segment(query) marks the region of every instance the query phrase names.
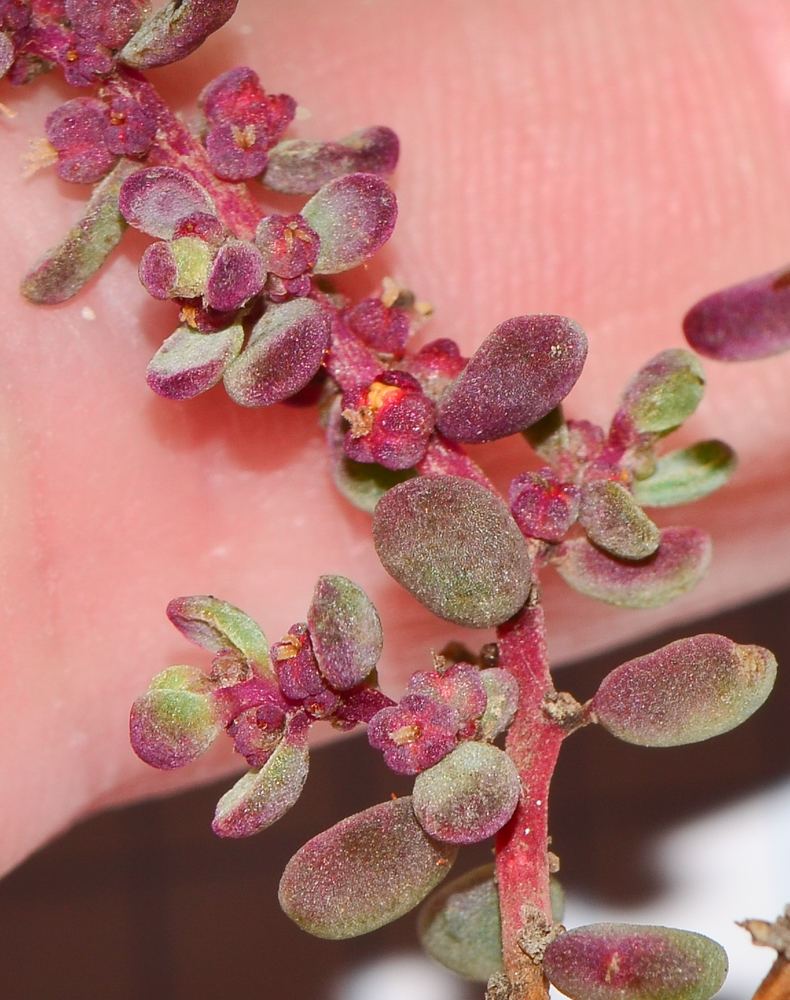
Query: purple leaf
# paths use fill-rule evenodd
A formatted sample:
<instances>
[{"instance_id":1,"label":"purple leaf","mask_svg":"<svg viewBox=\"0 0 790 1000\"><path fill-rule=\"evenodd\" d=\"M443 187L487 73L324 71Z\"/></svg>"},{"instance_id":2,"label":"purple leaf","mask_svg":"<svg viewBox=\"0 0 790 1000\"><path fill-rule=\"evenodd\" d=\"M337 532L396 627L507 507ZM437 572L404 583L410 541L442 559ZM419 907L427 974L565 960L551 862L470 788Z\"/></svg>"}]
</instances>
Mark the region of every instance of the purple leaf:
<instances>
[{"instance_id":1,"label":"purple leaf","mask_svg":"<svg viewBox=\"0 0 790 1000\"><path fill-rule=\"evenodd\" d=\"M312 195L330 180L353 173L361 172L387 176L396 168L399 152L398 136L390 128L379 126L364 129L336 142L299 139L283 141L270 150L268 165L261 181L270 189L288 194Z\"/></svg>"},{"instance_id":2,"label":"purple leaf","mask_svg":"<svg viewBox=\"0 0 790 1000\"><path fill-rule=\"evenodd\" d=\"M121 188L119 201L122 214L130 224L151 236L166 240L172 239L176 228L182 220L197 212L215 213L213 201L203 187L184 171L164 166L139 169L127 179Z\"/></svg>"},{"instance_id":3,"label":"purple leaf","mask_svg":"<svg viewBox=\"0 0 790 1000\"><path fill-rule=\"evenodd\" d=\"M75 295L98 270L126 230L126 223L118 208L119 191L123 182L136 168L135 164L122 160L114 169L94 190L82 216L59 243L48 251L24 278L21 287L22 294L29 300L37 304L53 304L64 301Z\"/></svg>"},{"instance_id":4,"label":"purple leaf","mask_svg":"<svg viewBox=\"0 0 790 1000\"><path fill-rule=\"evenodd\" d=\"M159 299L180 298L195 298L203 294L209 274L214 253L209 244L196 236L185 236L169 242L159 241L147 247L142 257L138 272L142 284L152 296Z\"/></svg>"},{"instance_id":5,"label":"purple leaf","mask_svg":"<svg viewBox=\"0 0 790 1000\"><path fill-rule=\"evenodd\" d=\"M415 816L428 834L443 842L459 844L475 843L494 835L511 817L518 803L521 786L517 769L508 754L489 743L464 742L435 765L419 774L414 784L413 805Z\"/></svg>"},{"instance_id":6,"label":"purple leaf","mask_svg":"<svg viewBox=\"0 0 790 1000\"><path fill-rule=\"evenodd\" d=\"M711 543L708 534L694 527L675 527L662 529L660 545L654 555L638 562L625 562L610 556L584 539L574 539L564 543L557 550L554 562L559 573L574 589L588 596L623 607L646 608L662 606L692 589L706 574L711 558Z\"/></svg>"},{"instance_id":7,"label":"purple leaf","mask_svg":"<svg viewBox=\"0 0 790 1000\"><path fill-rule=\"evenodd\" d=\"M293 395L307 385L319 369L329 344L331 329L331 313L309 299L296 299L280 305L271 305L254 327L246 349L229 367L225 374L225 387L230 397L242 406L264 406L279 402Z\"/></svg>"},{"instance_id":8,"label":"purple leaf","mask_svg":"<svg viewBox=\"0 0 790 1000\"><path fill-rule=\"evenodd\" d=\"M157 675L153 680L148 691L133 703L130 720L130 735L132 747L141 759L152 766L162 769L175 769L190 763L207 750L221 731L226 720L222 718L219 706L212 696L215 687L202 671L190 666L174 666Z\"/></svg>"},{"instance_id":9,"label":"purple leaf","mask_svg":"<svg viewBox=\"0 0 790 1000\"><path fill-rule=\"evenodd\" d=\"M385 569L418 600L438 616L464 626L482 628L500 624L514 615L526 602L531 586L530 558L524 538L500 497L477 483L456 476L417 477L395 486L382 497L375 510L373 526L374 544Z\"/></svg>"},{"instance_id":10,"label":"purple leaf","mask_svg":"<svg viewBox=\"0 0 790 1000\"><path fill-rule=\"evenodd\" d=\"M313 648L320 672L329 684L338 691L346 691L360 684L376 666L383 647L383 634L379 617L373 604L363 590L346 577L325 575L318 579L308 613L308 620Z\"/></svg>"},{"instance_id":11,"label":"purple leaf","mask_svg":"<svg viewBox=\"0 0 790 1000\"><path fill-rule=\"evenodd\" d=\"M204 296L206 304L213 309L230 312L239 309L250 299L261 291L265 278L264 262L260 252L254 244L245 241L230 239L220 248L212 265L207 281Z\"/></svg>"},{"instance_id":12,"label":"purple leaf","mask_svg":"<svg viewBox=\"0 0 790 1000\"><path fill-rule=\"evenodd\" d=\"M308 727L305 717L301 716L297 725L291 727L264 765L248 772L218 801L212 826L213 832L220 836L238 838L255 834L279 820L298 800L308 775L309 755L307 740Z\"/></svg>"},{"instance_id":13,"label":"purple leaf","mask_svg":"<svg viewBox=\"0 0 790 1000\"><path fill-rule=\"evenodd\" d=\"M244 332L240 324L215 333L198 333L187 327L180 328L165 341L151 360L146 371L146 380L150 388L164 398L179 400L191 398L209 389L220 381L227 367L238 355L243 344Z\"/></svg>"},{"instance_id":14,"label":"purple leaf","mask_svg":"<svg viewBox=\"0 0 790 1000\"><path fill-rule=\"evenodd\" d=\"M235 11L238 0L171 0L166 5L152 14L118 54L119 61L137 69L149 69L171 63L184 58L199 47L207 37L226 23Z\"/></svg>"},{"instance_id":15,"label":"purple leaf","mask_svg":"<svg viewBox=\"0 0 790 1000\"><path fill-rule=\"evenodd\" d=\"M388 240L394 228L397 216L397 204L395 196L383 179L372 173L355 173L328 182L304 206L301 213L309 225L319 236L321 247L314 269L316 274L333 274L354 268L368 259Z\"/></svg>"},{"instance_id":16,"label":"purple leaf","mask_svg":"<svg viewBox=\"0 0 790 1000\"><path fill-rule=\"evenodd\" d=\"M659 546L660 534L655 524L649 519L631 493L623 484L609 480L598 480L582 485L579 521L591 541L616 557L631 560L643 559L653 554Z\"/></svg>"},{"instance_id":17,"label":"purple leaf","mask_svg":"<svg viewBox=\"0 0 790 1000\"><path fill-rule=\"evenodd\" d=\"M287 864L280 884L279 899L284 912L303 929L321 938L343 939L365 934L396 919L415 907L448 874L457 853L457 847L439 843L428 836L414 817L411 798L407 796L378 805L347 818L305 844Z\"/></svg>"},{"instance_id":18,"label":"purple leaf","mask_svg":"<svg viewBox=\"0 0 790 1000\"><path fill-rule=\"evenodd\" d=\"M259 675L274 678L267 641L259 626L242 611L229 603L210 596L191 596L172 600L167 607L168 618L188 640L215 654L229 653L238 656L248 662Z\"/></svg>"},{"instance_id":19,"label":"purple leaf","mask_svg":"<svg viewBox=\"0 0 790 1000\"><path fill-rule=\"evenodd\" d=\"M739 645L724 636L703 634L674 642L654 652L621 665L604 679L592 701L592 708L599 722L619 739L645 746L675 746L704 740L736 728L762 705L772 689L776 675L776 659L770 651L758 646Z\"/></svg>"},{"instance_id":20,"label":"purple leaf","mask_svg":"<svg viewBox=\"0 0 790 1000\"><path fill-rule=\"evenodd\" d=\"M723 985L727 972L727 958L723 948L713 940L696 933L664 927L603 923L578 927L559 935L548 946L544 960L544 970L551 983L573 1000L709 1000Z\"/></svg>"},{"instance_id":21,"label":"purple leaf","mask_svg":"<svg viewBox=\"0 0 790 1000\"><path fill-rule=\"evenodd\" d=\"M447 437L457 442L480 443L517 433L547 415L569 392L581 373L587 355L587 339L582 329L573 321L561 316L538 315L512 318L499 325L486 339L461 373L449 386L439 402L437 427Z\"/></svg>"},{"instance_id":22,"label":"purple leaf","mask_svg":"<svg viewBox=\"0 0 790 1000\"><path fill-rule=\"evenodd\" d=\"M740 361L764 358L788 350L790 346L790 272L785 268L725 289L708 296L693 306L684 319L683 326L687 340L694 349L705 356L724 361Z\"/></svg>"},{"instance_id":23,"label":"purple leaf","mask_svg":"<svg viewBox=\"0 0 790 1000\"><path fill-rule=\"evenodd\" d=\"M456 973L469 979L486 982L494 973L503 971L501 923L499 898L493 864L486 864L446 883L429 898L421 909L418 920L418 932L422 945L431 957Z\"/></svg>"}]
</instances>

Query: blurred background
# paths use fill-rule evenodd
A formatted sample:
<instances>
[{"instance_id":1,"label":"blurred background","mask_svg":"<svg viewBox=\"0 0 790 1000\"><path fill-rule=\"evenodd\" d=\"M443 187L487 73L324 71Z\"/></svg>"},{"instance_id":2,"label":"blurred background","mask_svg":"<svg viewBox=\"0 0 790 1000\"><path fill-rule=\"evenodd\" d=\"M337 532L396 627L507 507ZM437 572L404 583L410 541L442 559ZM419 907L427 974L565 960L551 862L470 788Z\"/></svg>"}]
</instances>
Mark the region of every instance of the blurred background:
<instances>
[{"instance_id":1,"label":"blurred background","mask_svg":"<svg viewBox=\"0 0 790 1000\"><path fill-rule=\"evenodd\" d=\"M320 941L301 932L280 912L275 894L283 867L300 844L343 817L409 789L410 781L388 771L362 736L316 751L305 795L281 822L256 837L236 842L218 840L209 829L215 803L229 783L93 817L42 850L0 883L0 998L75 1000L102 996L119 1000L200 1000L224 995L276 1000L481 1000L483 986L465 983L419 957L413 914L368 936L344 942ZM790 898L790 591L558 671L557 685L584 701L613 666L683 635L711 631L772 648L780 661L779 684L766 705L741 728L709 742L671 749L644 749L622 743L592 726L566 742L552 791L551 830L567 895L566 926L607 919L669 924L707 933L726 946L732 969L721 998L749 997L774 954L751 946L733 921L751 917L774 918ZM489 846L462 850L454 875L491 859Z\"/></svg>"}]
</instances>

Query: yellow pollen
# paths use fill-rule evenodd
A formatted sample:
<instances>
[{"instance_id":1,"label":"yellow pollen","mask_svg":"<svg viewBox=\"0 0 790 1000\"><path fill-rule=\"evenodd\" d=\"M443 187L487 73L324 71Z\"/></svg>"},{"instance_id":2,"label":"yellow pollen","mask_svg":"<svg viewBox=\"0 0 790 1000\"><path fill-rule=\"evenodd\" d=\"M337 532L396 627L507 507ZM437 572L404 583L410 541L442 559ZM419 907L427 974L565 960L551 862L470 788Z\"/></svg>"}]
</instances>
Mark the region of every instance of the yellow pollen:
<instances>
[{"instance_id":1,"label":"yellow pollen","mask_svg":"<svg viewBox=\"0 0 790 1000\"><path fill-rule=\"evenodd\" d=\"M372 383L368 392L368 405L374 413L380 409L393 395L397 396L403 392L399 387L388 385L377 381Z\"/></svg>"},{"instance_id":2,"label":"yellow pollen","mask_svg":"<svg viewBox=\"0 0 790 1000\"><path fill-rule=\"evenodd\" d=\"M289 635L284 637L280 644L275 647L273 651L275 657L278 661L293 658L299 654L301 647L299 640Z\"/></svg>"},{"instance_id":3,"label":"yellow pollen","mask_svg":"<svg viewBox=\"0 0 790 1000\"><path fill-rule=\"evenodd\" d=\"M254 125L248 124L242 129L235 125L231 125L234 138L238 146L243 149L247 149L253 146L256 140L256 134Z\"/></svg>"},{"instance_id":4,"label":"yellow pollen","mask_svg":"<svg viewBox=\"0 0 790 1000\"><path fill-rule=\"evenodd\" d=\"M402 726L398 729L393 731L390 735L391 740L397 746L402 746L414 742L420 737L421 733L420 727L416 724Z\"/></svg>"},{"instance_id":5,"label":"yellow pollen","mask_svg":"<svg viewBox=\"0 0 790 1000\"><path fill-rule=\"evenodd\" d=\"M65 57L67 61L72 63L77 61L79 58L79 54L76 50L72 49L67 52Z\"/></svg>"}]
</instances>

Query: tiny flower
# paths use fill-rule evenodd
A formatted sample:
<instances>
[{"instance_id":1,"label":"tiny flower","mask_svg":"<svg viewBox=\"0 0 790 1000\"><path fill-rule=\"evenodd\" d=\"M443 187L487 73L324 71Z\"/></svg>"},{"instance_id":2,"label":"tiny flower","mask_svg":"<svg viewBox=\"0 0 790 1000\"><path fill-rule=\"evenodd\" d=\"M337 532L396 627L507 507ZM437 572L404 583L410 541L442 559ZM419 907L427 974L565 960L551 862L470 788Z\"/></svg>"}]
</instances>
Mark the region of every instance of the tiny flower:
<instances>
[{"instance_id":1,"label":"tiny flower","mask_svg":"<svg viewBox=\"0 0 790 1000\"><path fill-rule=\"evenodd\" d=\"M409 334L409 318L404 310L395 306L387 306L380 298L370 297L364 299L348 311L345 318L351 330L358 338L378 352L392 355L402 357Z\"/></svg>"},{"instance_id":2,"label":"tiny flower","mask_svg":"<svg viewBox=\"0 0 790 1000\"><path fill-rule=\"evenodd\" d=\"M481 717L486 709L487 697L481 674L478 668L468 663L460 662L455 664L443 673L436 671L418 671L411 675L406 690L407 694L419 694L428 696L452 706L457 712L459 717L459 725L468 730L464 735L473 737L475 730L474 721Z\"/></svg>"},{"instance_id":3,"label":"tiny flower","mask_svg":"<svg viewBox=\"0 0 790 1000\"><path fill-rule=\"evenodd\" d=\"M441 338L424 345L408 362L408 369L421 383L426 393L432 400L437 401L443 394L450 382L458 376L467 364L467 359L462 357L458 345L449 338Z\"/></svg>"},{"instance_id":4,"label":"tiny flower","mask_svg":"<svg viewBox=\"0 0 790 1000\"><path fill-rule=\"evenodd\" d=\"M57 54L57 60L63 69L66 82L75 87L88 87L97 82L97 78L105 77L111 73L113 68L113 60L109 51L93 39L84 37L80 34L74 33L66 38Z\"/></svg>"},{"instance_id":5,"label":"tiny flower","mask_svg":"<svg viewBox=\"0 0 790 1000\"><path fill-rule=\"evenodd\" d=\"M368 738L372 746L383 751L385 761L392 770L405 774L417 774L436 764L454 749L458 741L459 714L453 707L424 694L406 694L399 705L382 709L371 719L368 729Z\"/></svg>"},{"instance_id":6,"label":"tiny flower","mask_svg":"<svg viewBox=\"0 0 790 1000\"><path fill-rule=\"evenodd\" d=\"M320 251L320 239L302 216L297 214L290 216L270 215L261 220L255 235L255 243L262 255L266 271L283 279L294 279L313 269Z\"/></svg>"},{"instance_id":7,"label":"tiny flower","mask_svg":"<svg viewBox=\"0 0 790 1000\"><path fill-rule=\"evenodd\" d=\"M251 767L262 767L272 755L283 736L285 721L285 715L280 707L274 702L250 708L240 714L227 728L227 732L234 740L234 749L247 760Z\"/></svg>"},{"instance_id":8,"label":"tiny flower","mask_svg":"<svg viewBox=\"0 0 790 1000\"><path fill-rule=\"evenodd\" d=\"M128 41L141 25L147 7L146 0L88 0L65 0L65 13L73 28L85 39L91 39L100 44L114 50L120 49Z\"/></svg>"},{"instance_id":9,"label":"tiny flower","mask_svg":"<svg viewBox=\"0 0 790 1000\"><path fill-rule=\"evenodd\" d=\"M320 674L307 625L300 623L291 628L286 638L272 647L275 669L282 694L290 701L300 703L312 718L323 718L331 715L341 702L337 693L330 689Z\"/></svg>"},{"instance_id":10,"label":"tiny flower","mask_svg":"<svg viewBox=\"0 0 790 1000\"><path fill-rule=\"evenodd\" d=\"M104 131L105 140L110 151L116 155L133 156L143 156L151 146L156 135L157 125L154 117L134 99L119 95L112 100L109 111L109 120Z\"/></svg>"},{"instance_id":11,"label":"tiny flower","mask_svg":"<svg viewBox=\"0 0 790 1000\"><path fill-rule=\"evenodd\" d=\"M349 458L361 462L376 462L390 469L405 469L413 467L424 455L434 424L434 406L425 395L418 381L406 372L391 371L380 374L371 385L346 392L343 397L343 415L351 425L344 441L344 449Z\"/></svg>"},{"instance_id":12,"label":"tiny flower","mask_svg":"<svg viewBox=\"0 0 790 1000\"><path fill-rule=\"evenodd\" d=\"M509 493L510 506L514 519L526 536L557 543L562 540L578 516L580 500L580 489L574 485L562 482L550 468L544 468L538 473L527 472L516 477L511 483Z\"/></svg>"},{"instance_id":13,"label":"tiny flower","mask_svg":"<svg viewBox=\"0 0 790 1000\"><path fill-rule=\"evenodd\" d=\"M62 179L78 183L94 183L109 173L116 161L116 156L108 149L105 133L109 118L108 108L100 101L92 98L76 98L56 108L46 119L45 128L47 139L58 153L57 172Z\"/></svg>"}]
</instances>

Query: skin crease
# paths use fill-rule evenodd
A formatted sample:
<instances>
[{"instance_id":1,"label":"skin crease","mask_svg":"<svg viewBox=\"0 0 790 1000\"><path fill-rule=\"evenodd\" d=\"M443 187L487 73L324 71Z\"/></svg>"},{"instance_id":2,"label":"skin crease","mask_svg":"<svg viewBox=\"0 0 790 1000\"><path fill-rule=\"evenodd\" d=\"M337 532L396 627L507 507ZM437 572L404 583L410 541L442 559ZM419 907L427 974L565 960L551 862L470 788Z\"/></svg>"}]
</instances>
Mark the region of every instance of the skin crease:
<instances>
[{"instance_id":1,"label":"skin crease","mask_svg":"<svg viewBox=\"0 0 790 1000\"><path fill-rule=\"evenodd\" d=\"M607 422L628 375L659 349L682 345L681 316L695 300L723 285L781 266L790 258L790 136L788 132L790 15L781 0L689 4L686 0L537 0L479 5L468 0L335 0L242 0L235 18L190 61L151 74L169 101L189 113L199 89L219 71L244 62L258 71L267 90L292 92L313 117L295 123L291 135L337 137L367 124L390 124L402 136L402 163L393 179L401 214L393 241L349 287L373 291L384 273L400 278L437 309L422 337L453 336L469 354L496 324L513 315L552 311L576 318L591 337L590 361L567 406L570 415ZM0 866L5 870L76 819L102 806L203 781L239 766L226 745L180 774L155 773L137 760L127 744L127 710L153 674L171 663L208 661L176 633L163 614L168 599L183 594L214 592L256 616L273 642L306 612L316 576L342 572L365 587L381 612L388 637L381 678L394 695L412 670L428 667L428 651L459 635L476 644L489 639L436 621L388 578L373 554L368 517L352 509L327 486L321 440L312 410L240 410L217 389L195 401L174 404L154 397L142 378L149 357L175 326L174 307L148 299L134 273L146 239L130 233L100 278L63 307L35 308L19 298L17 284L27 267L75 220L87 191L43 171L28 181L20 177L19 158L51 109L74 94L52 76L21 90L0 83L0 99L18 115L0 122L0 222L5 269L0 350L0 462L5 486L0 504L0 600L5 652L0 678L0 801L8 818L0 834ZM575 595L546 575L547 612L554 660L575 658L664 625L763 594L789 581L790 506L784 485L790 452L789 356L741 366L708 363L709 395L676 443L718 436L733 443L743 459L735 481L718 496L659 519L661 523L697 523L712 531L716 549L714 571L698 591L663 611L622 613ZM503 488L529 455L520 441L473 450ZM272 209L294 211L295 201L274 198Z\"/></svg>"}]
</instances>

